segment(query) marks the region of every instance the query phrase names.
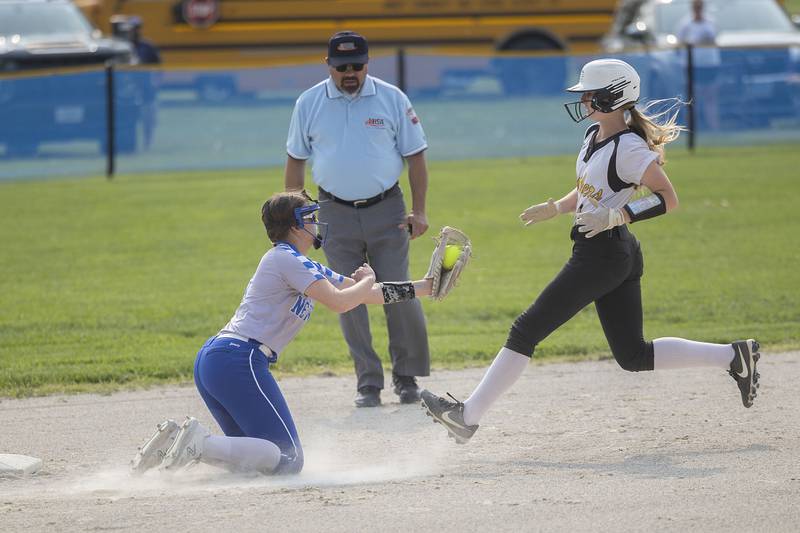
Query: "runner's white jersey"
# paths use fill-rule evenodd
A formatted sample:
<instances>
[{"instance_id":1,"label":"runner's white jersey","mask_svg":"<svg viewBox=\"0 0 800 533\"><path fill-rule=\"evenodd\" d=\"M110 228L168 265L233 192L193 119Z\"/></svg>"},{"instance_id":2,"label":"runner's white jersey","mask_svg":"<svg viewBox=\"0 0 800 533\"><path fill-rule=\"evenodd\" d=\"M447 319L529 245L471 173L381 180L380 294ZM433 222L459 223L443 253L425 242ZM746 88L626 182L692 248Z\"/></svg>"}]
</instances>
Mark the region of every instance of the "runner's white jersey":
<instances>
[{"instance_id":1,"label":"runner's white jersey","mask_svg":"<svg viewBox=\"0 0 800 533\"><path fill-rule=\"evenodd\" d=\"M609 208L620 208L627 204L636 189L641 183L642 176L649 165L658 158L658 153L652 151L641 137L629 129L624 130L600 142L595 142L599 129L599 124L594 124L587 129L583 145L577 158L576 167L578 200L575 214L591 211L595 208L587 198L592 197L600 204Z\"/></svg>"}]
</instances>

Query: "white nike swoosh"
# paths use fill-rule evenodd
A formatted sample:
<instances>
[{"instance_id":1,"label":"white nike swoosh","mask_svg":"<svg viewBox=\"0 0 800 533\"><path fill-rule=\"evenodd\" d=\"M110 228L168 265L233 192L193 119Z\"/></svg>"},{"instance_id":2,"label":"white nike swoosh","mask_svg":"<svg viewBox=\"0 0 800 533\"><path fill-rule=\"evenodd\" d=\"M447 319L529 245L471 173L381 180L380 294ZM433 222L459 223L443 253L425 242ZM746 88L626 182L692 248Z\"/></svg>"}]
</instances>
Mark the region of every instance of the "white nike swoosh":
<instances>
[{"instance_id":1,"label":"white nike swoosh","mask_svg":"<svg viewBox=\"0 0 800 533\"><path fill-rule=\"evenodd\" d=\"M747 379L749 376L749 370L745 362L741 349L739 349L738 352L742 369L742 370L747 372L743 374L738 372L737 373L738 376L743 379Z\"/></svg>"},{"instance_id":2,"label":"white nike swoosh","mask_svg":"<svg viewBox=\"0 0 800 533\"><path fill-rule=\"evenodd\" d=\"M462 429L466 429L468 428L455 420L449 414L453 411L448 411L444 413L443 412L442 418L444 418L450 423Z\"/></svg>"}]
</instances>

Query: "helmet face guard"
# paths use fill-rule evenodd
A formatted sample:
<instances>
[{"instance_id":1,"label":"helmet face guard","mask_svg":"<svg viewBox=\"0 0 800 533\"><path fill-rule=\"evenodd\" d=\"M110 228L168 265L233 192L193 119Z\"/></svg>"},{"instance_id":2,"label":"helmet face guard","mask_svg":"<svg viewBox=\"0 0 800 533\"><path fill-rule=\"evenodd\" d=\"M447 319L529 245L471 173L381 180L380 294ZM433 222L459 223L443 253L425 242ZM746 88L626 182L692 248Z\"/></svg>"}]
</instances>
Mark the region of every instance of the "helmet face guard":
<instances>
[{"instance_id":1,"label":"helmet face guard","mask_svg":"<svg viewBox=\"0 0 800 533\"><path fill-rule=\"evenodd\" d=\"M584 92L593 92L590 104L592 111L587 114L582 100L563 104L570 116L577 124L590 116L596 111L604 113L609 113L621 107L622 103L620 103L624 98L624 88L630 84L630 81L625 81L620 83L591 91L588 90Z\"/></svg>"},{"instance_id":2,"label":"helmet face guard","mask_svg":"<svg viewBox=\"0 0 800 533\"><path fill-rule=\"evenodd\" d=\"M321 248L324 244L326 240L328 232L328 224L319 222L316 213L319 209L319 203L311 203L311 204L300 207L294 209L294 216L297 227L303 230L314 238L313 245L315 249ZM305 226L316 226L314 233L308 230Z\"/></svg>"},{"instance_id":3,"label":"helmet face guard","mask_svg":"<svg viewBox=\"0 0 800 533\"><path fill-rule=\"evenodd\" d=\"M610 113L627 105L637 103L640 95L640 79L638 74L632 66L620 60L614 59L601 59L587 63L581 71L579 82L567 89L568 92L585 94L591 92L591 99L584 106L583 98L578 101L564 104L569 116L576 122L580 122L590 116L596 111L603 113Z\"/></svg>"},{"instance_id":4,"label":"helmet face guard","mask_svg":"<svg viewBox=\"0 0 800 533\"><path fill-rule=\"evenodd\" d=\"M593 114L595 110L592 104L592 111L588 113L586 107L582 99L578 101L570 102L563 104L567 112L572 120L577 123L581 122Z\"/></svg>"}]
</instances>

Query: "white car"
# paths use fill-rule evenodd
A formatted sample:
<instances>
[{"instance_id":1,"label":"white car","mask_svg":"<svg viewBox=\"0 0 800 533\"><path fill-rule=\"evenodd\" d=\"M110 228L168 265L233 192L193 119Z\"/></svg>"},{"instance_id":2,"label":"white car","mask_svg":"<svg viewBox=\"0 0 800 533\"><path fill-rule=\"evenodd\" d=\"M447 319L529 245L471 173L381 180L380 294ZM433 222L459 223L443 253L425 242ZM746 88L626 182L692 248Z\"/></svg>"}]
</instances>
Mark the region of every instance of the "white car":
<instances>
[{"instance_id":1,"label":"white car","mask_svg":"<svg viewBox=\"0 0 800 533\"><path fill-rule=\"evenodd\" d=\"M103 37L95 30L76 6L69 0L0 0L0 107L3 111L3 118L0 122L0 145L5 145L5 157L33 157L42 143L81 140L97 140L102 148L106 142L106 112L105 93L102 74L89 74L81 72L64 73L57 69L71 68L100 70L108 63L127 64L133 52L129 43ZM116 147L118 152L133 152L136 147L136 129L139 118L139 83L133 74L117 77L116 91L117 127ZM20 76L19 73L40 74L40 77ZM47 76L55 72L62 74Z\"/></svg>"},{"instance_id":2,"label":"white car","mask_svg":"<svg viewBox=\"0 0 800 533\"><path fill-rule=\"evenodd\" d=\"M717 79L723 120L729 128L769 125L770 119L789 116L800 119L800 31L776 0L704 0L704 14L711 21L717 32L719 74ZM621 3L611 30L602 41L604 51L616 55L630 55L642 75L643 93L651 99L688 95L686 47L679 40L680 27L691 17L692 0L626 0ZM697 59L703 50L695 49L695 68L698 64Z\"/></svg>"}]
</instances>

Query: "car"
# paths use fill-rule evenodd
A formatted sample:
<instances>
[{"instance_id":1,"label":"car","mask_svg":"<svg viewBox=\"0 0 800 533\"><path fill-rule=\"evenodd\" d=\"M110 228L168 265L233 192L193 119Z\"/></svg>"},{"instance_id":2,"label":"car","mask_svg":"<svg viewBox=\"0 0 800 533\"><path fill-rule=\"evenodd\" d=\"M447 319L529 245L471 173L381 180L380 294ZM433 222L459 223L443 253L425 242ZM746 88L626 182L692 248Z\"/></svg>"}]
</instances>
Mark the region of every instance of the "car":
<instances>
[{"instance_id":1,"label":"car","mask_svg":"<svg viewBox=\"0 0 800 533\"><path fill-rule=\"evenodd\" d=\"M719 49L718 70L716 80L721 120L726 129L768 126L774 118L800 117L800 31L776 0L705 0L704 13L717 29L716 45ZM691 0L628 0L621 3L611 29L601 42L606 53L630 57L642 76L643 92L649 99L687 97L687 51L678 38L680 27L691 15ZM699 48L694 50L696 67L698 54L705 53Z\"/></svg>"},{"instance_id":2,"label":"car","mask_svg":"<svg viewBox=\"0 0 800 533\"><path fill-rule=\"evenodd\" d=\"M67 0L0 0L0 104L3 110L3 119L0 123L0 145L4 145L6 157L36 155L40 143L52 141L97 140L102 150L106 143L105 77L100 69L107 63L128 64L133 52L130 44L121 40L102 37L73 3ZM136 150L140 92L134 77L120 76L116 88L116 147L121 152L131 152ZM97 67L94 73L72 71L85 67ZM60 71L67 66L70 72Z\"/></svg>"}]
</instances>

